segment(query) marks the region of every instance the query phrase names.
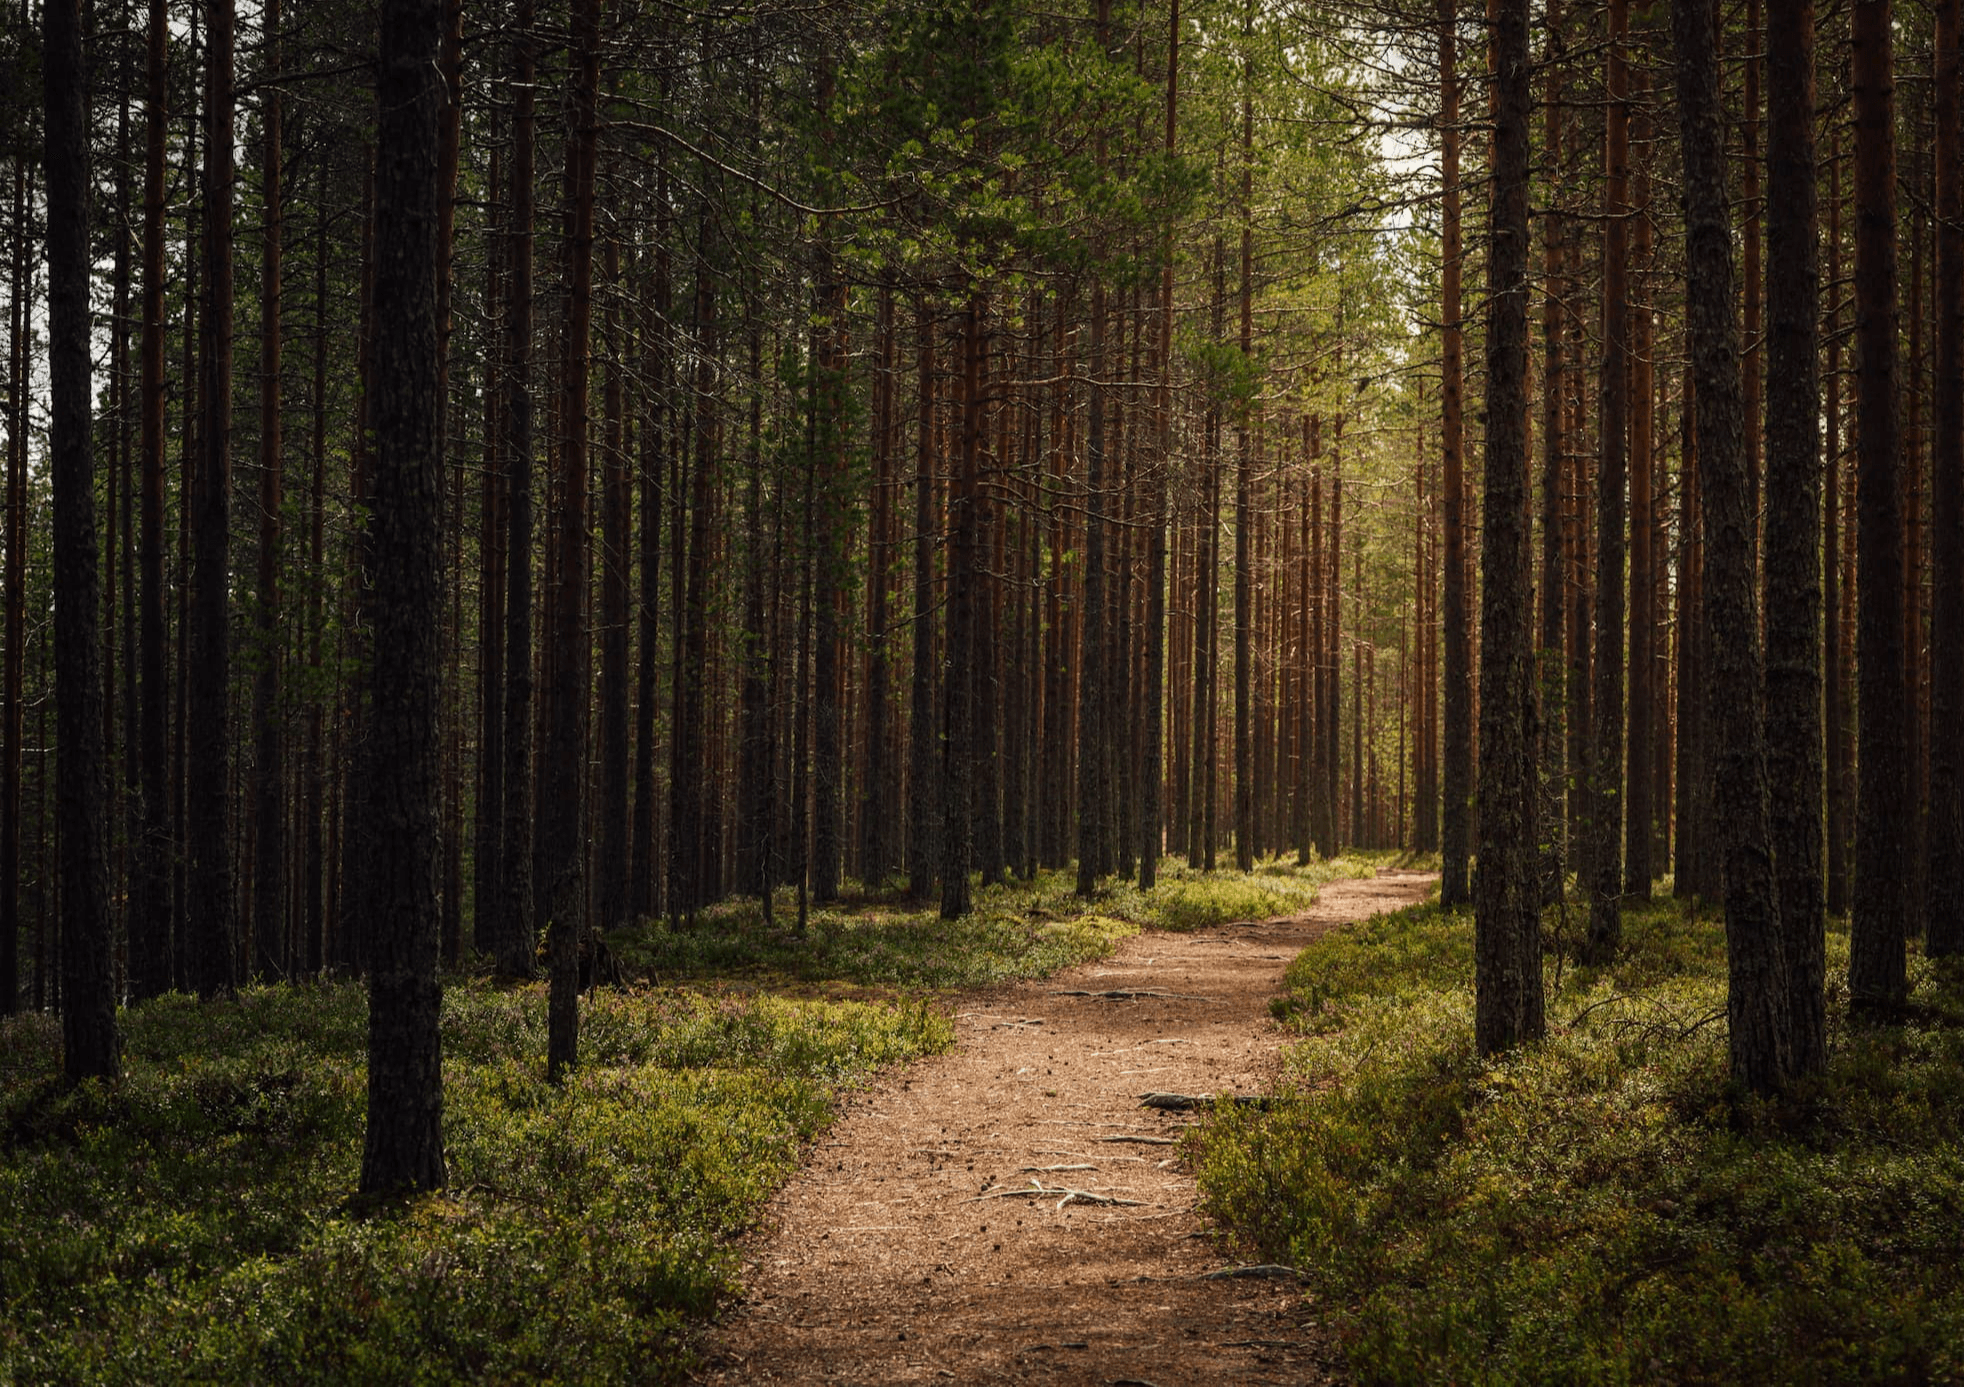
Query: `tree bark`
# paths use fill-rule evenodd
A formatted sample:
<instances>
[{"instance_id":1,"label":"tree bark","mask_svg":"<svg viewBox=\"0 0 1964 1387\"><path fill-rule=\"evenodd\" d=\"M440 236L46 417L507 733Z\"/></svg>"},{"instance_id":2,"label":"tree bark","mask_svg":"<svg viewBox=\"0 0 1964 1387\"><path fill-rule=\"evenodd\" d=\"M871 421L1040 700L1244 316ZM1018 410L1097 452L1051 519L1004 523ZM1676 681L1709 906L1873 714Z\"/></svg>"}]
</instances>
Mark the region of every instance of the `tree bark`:
<instances>
[{"instance_id":1,"label":"tree bark","mask_svg":"<svg viewBox=\"0 0 1964 1387\"><path fill-rule=\"evenodd\" d=\"M602 334L607 357L604 369L603 539L601 613L600 729L598 751L600 842L596 864L599 873L597 926L605 932L629 923L632 917L628 887L636 845L630 837L629 600L632 563L632 504L625 436L625 342L619 308L622 289L619 236L609 235L603 257L607 296Z\"/></svg>"},{"instance_id":2,"label":"tree bark","mask_svg":"<svg viewBox=\"0 0 1964 1387\"><path fill-rule=\"evenodd\" d=\"M1829 181L1825 279L1829 300L1826 311L1825 434L1826 464L1824 565L1826 808L1825 870L1828 914L1846 914L1850 895L1850 825L1853 779L1849 693L1849 626L1844 617L1852 594L1853 569L1843 555L1853 524L1852 510L1845 513L1842 497L1842 347L1840 303L1841 241L1840 124L1832 124L1827 165Z\"/></svg>"},{"instance_id":3,"label":"tree bark","mask_svg":"<svg viewBox=\"0 0 1964 1387\"><path fill-rule=\"evenodd\" d=\"M1768 112L1767 300L1768 314L1765 597L1767 766L1784 980L1787 1061L1790 1077L1818 1073L1826 1069L1824 920L1822 909L1823 730L1821 712L1821 479L1819 467L1818 248L1816 193L1814 10L1812 0L1775 4L1767 32Z\"/></svg>"},{"instance_id":4,"label":"tree bark","mask_svg":"<svg viewBox=\"0 0 1964 1387\"><path fill-rule=\"evenodd\" d=\"M1253 672L1252 515L1253 460L1252 400L1238 401L1235 508L1235 637L1234 660L1235 849L1237 869L1251 872L1255 856L1255 771L1251 704ZM1240 261L1240 351L1245 366L1252 360L1252 222L1253 98L1248 85L1252 77L1243 59Z\"/></svg>"},{"instance_id":5,"label":"tree bark","mask_svg":"<svg viewBox=\"0 0 1964 1387\"><path fill-rule=\"evenodd\" d=\"M670 286L668 173L665 155L659 158L656 177L657 241L654 250L653 300L643 334L648 350L648 384L642 395L646 408L641 428L639 491L640 523L639 585L636 617L639 629L636 698L634 789L634 861L629 897L636 915L653 915L659 911L658 885L663 876L658 867L656 820L658 793L655 782L655 737L659 665L662 484L675 445L669 336ZM662 87L664 109L668 89Z\"/></svg>"},{"instance_id":6,"label":"tree bark","mask_svg":"<svg viewBox=\"0 0 1964 1387\"><path fill-rule=\"evenodd\" d=\"M49 350L55 623L56 785L60 896L63 1076L68 1083L120 1077L120 1065L108 892L99 555L94 500L89 292L90 136L82 0L49 0L43 15Z\"/></svg>"},{"instance_id":7,"label":"tree bark","mask_svg":"<svg viewBox=\"0 0 1964 1387\"><path fill-rule=\"evenodd\" d=\"M1926 902L1927 951L1933 958L1964 953L1964 808L1964 751L1955 732L1964 720L1964 166L1964 61L1959 60L1964 31L1959 0L1942 0L1938 6L1934 56L1936 245L1935 366L1933 426L1931 666L1930 811L1927 832Z\"/></svg>"},{"instance_id":8,"label":"tree bark","mask_svg":"<svg viewBox=\"0 0 1964 1387\"><path fill-rule=\"evenodd\" d=\"M13 229L6 464L4 603L5 607L4 687L0 687L0 1015L12 1014L18 1008L20 976L18 946L21 923L20 900L26 544L27 301L31 285L27 244L27 157L17 151L14 161ZM166 901L163 967L168 971L168 905Z\"/></svg>"},{"instance_id":9,"label":"tree bark","mask_svg":"<svg viewBox=\"0 0 1964 1387\"><path fill-rule=\"evenodd\" d=\"M1587 845L1591 909L1584 959L1601 965L1612 960L1620 943L1624 641L1625 637L1624 578L1629 407L1628 182L1628 0L1609 0L1607 15L1604 238L1603 245L1603 352L1601 369L1597 487L1597 566L1592 705L1600 712L1594 720Z\"/></svg>"},{"instance_id":10,"label":"tree bark","mask_svg":"<svg viewBox=\"0 0 1964 1387\"><path fill-rule=\"evenodd\" d=\"M502 415L509 523L504 670L506 677L501 865L499 915L494 932L500 974L524 979L534 975L536 928L533 913L533 515L534 410L532 374L535 108L535 16L532 0L519 0L514 26L512 75L509 84L514 111L508 220L509 276L505 323L505 400Z\"/></svg>"},{"instance_id":11,"label":"tree bark","mask_svg":"<svg viewBox=\"0 0 1964 1387\"><path fill-rule=\"evenodd\" d=\"M229 622L233 319L232 206L234 175L233 66L234 0L207 0L207 82L205 104L203 382L200 464L192 507L195 551L188 636L186 839L188 856L186 978L202 998L230 993L235 981L235 931L230 827Z\"/></svg>"},{"instance_id":12,"label":"tree bark","mask_svg":"<svg viewBox=\"0 0 1964 1387\"><path fill-rule=\"evenodd\" d=\"M172 982L170 873L174 850L170 834L168 742L169 690L164 559L165 489L164 261L168 27L166 0L150 0L148 11L145 117L145 167L140 405L140 642L141 688L140 731L141 830L136 849L129 914L130 988L133 999L142 1000L167 992ZM10 945L14 932L0 923L0 932ZM0 1005L13 995L9 986Z\"/></svg>"},{"instance_id":13,"label":"tree bark","mask_svg":"<svg viewBox=\"0 0 1964 1387\"><path fill-rule=\"evenodd\" d=\"M438 119L444 92L435 60L443 13L441 0L386 0L381 8L376 193L373 551L375 569L369 608L374 628L369 735L373 756L368 784L373 832L369 989L368 1115L360 1187L367 1197L438 1188L447 1183L443 1141L438 955L441 935L438 735L442 630L441 551L442 496L440 327L438 319Z\"/></svg>"},{"instance_id":14,"label":"tree bark","mask_svg":"<svg viewBox=\"0 0 1964 1387\"><path fill-rule=\"evenodd\" d=\"M1156 885L1159 860L1165 849L1162 801L1164 727L1168 500L1171 468L1171 394L1174 285L1173 230L1169 223L1162 240L1155 406L1155 446L1151 465L1146 606L1147 617L1144 726L1142 736L1139 888L1148 891ZM1170 161L1177 148L1180 0L1171 0L1169 13L1164 148Z\"/></svg>"},{"instance_id":15,"label":"tree bark","mask_svg":"<svg viewBox=\"0 0 1964 1387\"><path fill-rule=\"evenodd\" d=\"M771 919L772 767L774 753L770 713L770 650L766 625L762 428L761 389L751 395L749 441L746 459L744 614L739 712L738 889L759 898L765 920ZM746 300L746 328L752 380L762 380L762 333Z\"/></svg>"},{"instance_id":16,"label":"tree bark","mask_svg":"<svg viewBox=\"0 0 1964 1387\"><path fill-rule=\"evenodd\" d=\"M859 812L858 874L868 886L879 886L893 869L892 830L898 801L890 795L890 653L892 638L889 623L892 539L895 346L894 299L891 282L883 282L879 291L872 372L872 492L869 510L865 688L867 717Z\"/></svg>"},{"instance_id":17,"label":"tree bark","mask_svg":"<svg viewBox=\"0 0 1964 1387\"><path fill-rule=\"evenodd\" d=\"M283 450L281 385L282 157L280 70L280 0L267 0L263 16L270 78L262 114L263 176L261 299L259 513L256 625L258 664L254 682L254 798L253 931L257 972L273 981L288 976L290 965L287 944L286 776L284 756L284 717L281 698L281 578Z\"/></svg>"},{"instance_id":18,"label":"tree bark","mask_svg":"<svg viewBox=\"0 0 1964 1387\"><path fill-rule=\"evenodd\" d=\"M506 544L509 483L503 446L503 354L499 339L505 308L507 231L500 216L487 227L486 245L483 449L483 473L479 521L480 587L478 610L479 773L473 865L473 945L479 953L495 957L502 872L505 710L504 623L509 572ZM493 148L487 185L495 191L504 188L501 149Z\"/></svg>"},{"instance_id":19,"label":"tree bark","mask_svg":"<svg viewBox=\"0 0 1964 1387\"><path fill-rule=\"evenodd\" d=\"M910 692L907 859L910 897L924 901L932 888L939 857L935 818L939 806L935 669L935 604L933 557L936 544L933 427L934 350L930 315L924 293L916 309L917 390L917 443L914 518L912 656Z\"/></svg>"},{"instance_id":20,"label":"tree bark","mask_svg":"<svg viewBox=\"0 0 1964 1387\"><path fill-rule=\"evenodd\" d=\"M1076 891L1082 897L1094 893L1105 853L1107 797L1107 706L1105 642L1106 515L1107 494L1104 372L1105 368L1106 293L1102 279L1094 279L1091 298L1086 446L1087 486L1084 512L1086 532L1083 596L1079 626L1079 690L1077 736L1077 788L1078 814Z\"/></svg>"},{"instance_id":21,"label":"tree bark","mask_svg":"<svg viewBox=\"0 0 1964 1387\"><path fill-rule=\"evenodd\" d=\"M1904 638L1904 575L1898 416L1898 305L1895 120L1890 0L1854 0L1852 66L1856 135L1856 251L1855 286L1858 375L1856 466L1858 471L1859 732L1855 886L1851 924L1849 979L1853 1005L1863 1011L1892 1011L1907 997L1906 948L1908 901L1906 846L1912 831Z\"/></svg>"},{"instance_id":22,"label":"tree bark","mask_svg":"<svg viewBox=\"0 0 1964 1387\"><path fill-rule=\"evenodd\" d=\"M1488 0L1494 127L1491 185L1486 411L1479 755L1479 872L1474 883L1476 996L1475 1043L1488 1056L1539 1038L1544 1032L1535 800L1533 619L1528 406L1529 69L1526 0ZM1449 482L1446 500L1450 527L1457 493Z\"/></svg>"},{"instance_id":23,"label":"tree bark","mask_svg":"<svg viewBox=\"0 0 1964 1387\"><path fill-rule=\"evenodd\" d=\"M1711 822L1723 868L1727 940L1731 1064L1734 1078L1756 1094L1776 1091L1786 1077L1781 949L1774 903L1763 732L1752 510L1743 441L1743 408L1720 116L1716 0L1674 0L1673 21L1685 180L1688 330L1694 380L1700 501L1705 542L1704 591L1707 707L1714 800Z\"/></svg>"},{"instance_id":24,"label":"tree bark","mask_svg":"<svg viewBox=\"0 0 1964 1387\"><path fill-rule=\"evenodd\" d=\"M548 1013L547 1078L557 1082L577 1060L580 963L588 932L583 767L586 752L591 684L591 642L585 602L589 579L588 528L588 418L601 0L579 0L572 13L574 76L565 164L566 318L562 348L560 470L556 573L553 593L550 727L539 794L546 823L546 858L539 865L549 890L548 943L551 965Z\"/></svg>"},{"instance_id":25,"label":"tree bark","mask_svg":"<svg viewBox=\"0 0 1964 1387\"><path fill-rule=\"evenodd\" d=\"M1441 905L1453 909L1472 902L1470 804L1473 788L1471 613L1464 520L1467 512L1464 475L1462 275L1459 84L1457 74L1457 0L1439 0L1442 168L1441 255L1442 387L1442 499L1444 514L1443 624L1444 628ZM1525 147L1525 127L1518 135Z\"/></svg>"},{"instance_id":26,"label":"tree bark","mask_svg":"<svg viewBox=\"0 0 1964 1387\"><path fill-rule=\"evenodd\" d=\"M846 657L843 627L848 540L844 511L847 436L846 383L848 288L828 247L822 249L822 281L816 291L815 357L819 366L814 384L817 501L815 622L812 761L813 790L812 897L822 905L837 900L842 882L844 847L844 708Z\"/></svg>"},{"instance_id":27,"label":"tree bark","mask_svg":"<svg viewBox=\"0 0 1964 1387\"><path fill-rule=\"evenodd\" d=\"M1560 211L1565 110L1563 80L1565 33L1559 0L1548 0L1544 131L1554 189L1544 221L1543 388L1540 608L1541 617L1537 657L1540 715L1537 755L1540 764L1543 847L1543 900L1559 900L1564 892L1568 858L1565 835L1568 788L1564 760L1566 718L1564 581L1567 565L1562 509L1567 446L1565 429L1568 364L1565 357L1566 233Z\"/></svg>"},{"instance_id":28,"label":"tree bark","mask_svg":"<svg viewBox=\"0 0 1964 1387\"><path fill-rule=\"evenodd\" d=\"M949 624L942 770L941 919L957 919L970 911L971 813L970 723L974 703L973 636L976 618L977 519L976 508L980 463L985 349L984 306L979 294L971 294L963 314L961 412L958 483L953 502L955 541L950 579Z\"/></svg>"},{"instance_id":29,"label":"tree bark","mask_svg":"<svg viewBox=\"0 0 1964 1387\"><path fill-rule=\"evenodd\" d=\"M1654 868L1657 699L1657 662L1655 652L1657 580L1656 463L1654 456L1655 390L1653 294L1641 283L1630 296L1629 523L1630 568L1627 769L1625 784L1623 895L1641 900L1649 899ZM1652 178L1654 137L1649 71L1640 68L1634 80L1631 135L1643 155L1633 173L1630 275L1647 276L1653 259Z\"/></svg>"}]
</instances>

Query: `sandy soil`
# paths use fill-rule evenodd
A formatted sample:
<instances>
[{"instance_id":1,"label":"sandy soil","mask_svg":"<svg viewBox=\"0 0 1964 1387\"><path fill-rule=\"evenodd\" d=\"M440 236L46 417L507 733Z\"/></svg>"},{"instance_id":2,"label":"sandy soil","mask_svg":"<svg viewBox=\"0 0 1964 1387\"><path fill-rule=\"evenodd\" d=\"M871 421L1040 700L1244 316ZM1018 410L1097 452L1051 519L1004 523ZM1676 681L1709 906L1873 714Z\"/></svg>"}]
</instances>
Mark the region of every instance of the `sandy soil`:
<instances>
[{"instance_id":1,"label":"sandy soil","mask_svg":"<svg viewBox=\"0 0 1964 1387\"><path fill-rule=\"evenodd\" d=\"M706 1344L707 1383L1022 1383L1073 1384L1299 1383L1327 1381L1336 1365L1311 1303L1292 1279L1206 1276L1234 1265L1195 1209L1196 1187L1171 1146L1192 1115L1141 1107L1142 1093L1262 1092L1274 1079L1283 1035L1267 1012L1284 968L1302 946L1326 930L1422 899L1434 877L1389 871L1374 879L1327 884L1315 908L1285 919L1227 925L1190 934L1147 932L1125 941L1113 956L1050 978L972 994L961 1005L953 1051L908 1067L854 1098L771 1208L744 1252L748 1296ZM1035 1181L1057 1194L981 1197ZM1128 990L1174 994L1119 999L1069 994ZM1066 1188L1126 1203L1067 1201Z\"/></svg>"}]
</instances>

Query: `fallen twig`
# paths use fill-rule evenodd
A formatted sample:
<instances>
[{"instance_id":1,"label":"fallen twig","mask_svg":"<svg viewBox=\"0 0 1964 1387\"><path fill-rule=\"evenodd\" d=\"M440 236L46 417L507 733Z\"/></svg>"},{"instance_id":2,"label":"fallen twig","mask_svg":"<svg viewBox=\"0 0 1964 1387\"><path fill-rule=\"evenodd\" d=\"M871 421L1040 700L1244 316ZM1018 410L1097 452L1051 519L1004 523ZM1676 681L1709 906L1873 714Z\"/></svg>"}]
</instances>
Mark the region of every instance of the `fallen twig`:
<instances>
[{"instance_id":1,"label":"fallen twig","mask_svg":"<svg viewBox=\"0 0 1964 1387\"><path fill-rule=\"evenodd\" d=\"M1096 1139L1104 1143L1124 1143L1154 1145L1173 1145L1177 1144L1178 1139L1174 1138L1151 1136L1109 1136Z\"/></svg>"},{"instance_id":2,"label":"fallen twig","mask_svg":"<svg viewBox=\"0 0 1964 1387\"><path fill-rule=\"evenodd\" d=\"M1266 1095L1221 1095L1203 1094L1195 1095L1161 1092L1148 1092L1140 1096L1141 1106L1168 1111L1191 1110L1209 1108L1224 1103L1250 1108L1265 1108L1269 1101Z\"/></svg>"},{"instance_id":3,"label":"fallen twig","mask_svg":"<svg viewBox=\"0 0 1964 1387\"><path fill-rule=\"evenodd\" d=\"M1047 1187L1034 1178L1028 1187L992 1190L970 1198L963 1202L978 1202L997 1198L1062 1196L1056 1207L1060 1209L1073 1202L1103 1205L1143 1206L1146 1202L1067 1187Z\"/></svg>"},{"instance_id":4,"label":"fallen twig","mask_svg":"<svg viewBox=\"0 0 1964 1387\"><path fill-rule=\"evenodd\" d=\"M1274 1264L1252 1264L1223 1268L1197 1275L1194 1279L1209 1280L1232 1279L1300 1279L1301 1273L1295 1268Z\"/></svg>"},{"instance_id":5,"label":"fallen twig","mask_svg":"<svg viewBox=\"0 0 1964 1387\"><path fill-rule=\"evenodd\" d=\"M1214 998L1190 994L1179 994L1157 989L1122 989L1100 990L1069 989L1053 991L1052 996L1081 997L1106 1000L1165 999L1213 1002Z\"/></svg>"}]
</instances>

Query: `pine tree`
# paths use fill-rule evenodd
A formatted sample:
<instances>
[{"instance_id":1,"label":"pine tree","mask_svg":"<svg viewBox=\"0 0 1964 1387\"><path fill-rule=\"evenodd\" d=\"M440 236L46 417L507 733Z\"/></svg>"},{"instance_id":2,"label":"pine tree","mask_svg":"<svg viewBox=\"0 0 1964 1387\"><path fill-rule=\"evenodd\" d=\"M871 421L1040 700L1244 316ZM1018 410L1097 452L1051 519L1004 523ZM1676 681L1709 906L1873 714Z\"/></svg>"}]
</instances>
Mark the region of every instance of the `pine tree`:
<instances>
[{"instance_id":1,"label":"pine tree","mask_svg":"<svg viewBox=\"0 0 1964 1387\"><path fill-rule=\"evenodd\" d=\"M369 735L373 753L367 812L375 825L369 981L368 1114L360 1187L368 1197L439 1188L447 1182L442 1121L439 854L439 699L442 609L441 570L440 334L437 312L439 114L444 92L435 61L443 14L441 0L385 0L380 14L375 224L376 356L373 418L376 448L372 515L375 570L369 610L374 622Z\"/></svg>"}]
</instances>

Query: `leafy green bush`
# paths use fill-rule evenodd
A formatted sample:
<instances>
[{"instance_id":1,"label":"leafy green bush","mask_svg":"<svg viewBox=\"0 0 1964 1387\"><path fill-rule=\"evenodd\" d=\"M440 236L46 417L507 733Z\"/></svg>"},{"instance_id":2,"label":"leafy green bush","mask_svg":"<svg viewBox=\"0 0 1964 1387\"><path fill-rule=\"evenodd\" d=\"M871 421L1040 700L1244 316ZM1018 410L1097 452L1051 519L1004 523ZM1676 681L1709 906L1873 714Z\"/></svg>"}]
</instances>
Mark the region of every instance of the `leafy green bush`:
<instances>
[{"instance_id":1,"label":"leafy green bush","mask_svg":"<svg viewBox=\"0 0 1964 1387\"><path fill-rule=\"evenodd\" d=\"M976 890L973 913L956 921L942 921L934 904L911 903L890 894L849 895L833 906L811 910L805 934L794 931L795 899L780 889L768 924L756 900L726 901L703 912L692 927L650 920L612 935L609 943L630 973L667 980L704 977L747 977L760 982L842 983L875 988L958 988L1045 976L1065 967L1105 956L1139 928L1192 929L1234 920L1272 917L1307 909L1323 883L1344 876L1367 875L1394 855L1359 853L1301 868L1278 860L1261 863L1253 873L1190 871L1183 863L1167 858L1154 891L1142 892L1131 882L1110 882L1090 901L1077 897L1070 873L1044 869L1033 882L1012 882Z\"/></svg>"},{"instance_id":2,"label":"leafy green bush","mask_svg":"<svg viewBox=\"0 0 1964 1387\"><path fill-rule=\"evenodd\" d=\"M1297 868L1291 860L1278 859L1257 863L1254 872L1196 872L1179 863L1169 863L1152 894L1131 893L1139 900L1125 913L1152 927L1175 930L1191 930L1234 921L1267 919L1301 912L1316 904L1322 885L1340 878L1372 875L1377 867L1391 863L1394 854L1358 852Z\"/></svg>"},{"instance_id":3,"label":"leafy green bush","mask_svg":"<svg viewBox=\"0 0 1964 1387\"><path fill-rule=\"evenodd\" d=\"M1727 1084L1723 931L1717 919L1662 902L1626 911L1624 957L1605 970L1548 964L1550 1038L1491 1063L1471 1053L1472 917L1423 906L1318 940L1292 965L1280 1011L1299 1032L1283 1093L1267 1112L1222 1111L1196 1139L1205 1204L1262 1256L1307 1268L1345 1329L1352 1369L1361 1381L1488 1383L1964 1380L1964 1007L1930 966L1915 964L1917 1018L1898 1028L1848 1030L1837 1006L1829 1075L1779 1106L1747 1100ZM1830 934L1830 977L1845 968L1846 934Z\"/></svg>"},{"instance_id":4,"label":"leafy green bush","mask_svg":"<svg viewBox=\"0 0 1964 1387\"><path fill-rule=\"evenodd\" d=\"M459 985L445 994L447 1194L366 1216L348 1203L359 1169L364 1099L365 995L358 986L249 990L234 1003L203 1004L175 995L125 1012L127 1079L63 1093L53 1082L59 1036L47 1017L16 1018L0 1030L0 1381L64 1382L206 1380L301 1382L610 1381L681 1376L683 1320L707 1314L732 1283L731 1239L792 1170L799 1148L829 1117L835 1088L950 1042L950 1025L926 1006L724 998L668 989L596 993L586 1005L580 1068L558 1089L543 1082L543 991Z\"/></svg>"}]
</instances>

